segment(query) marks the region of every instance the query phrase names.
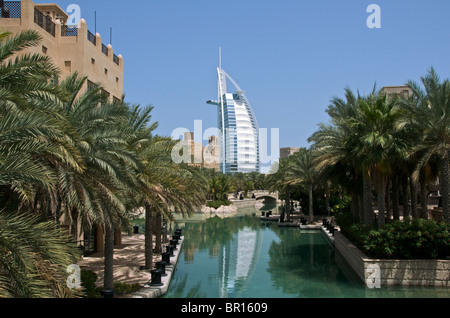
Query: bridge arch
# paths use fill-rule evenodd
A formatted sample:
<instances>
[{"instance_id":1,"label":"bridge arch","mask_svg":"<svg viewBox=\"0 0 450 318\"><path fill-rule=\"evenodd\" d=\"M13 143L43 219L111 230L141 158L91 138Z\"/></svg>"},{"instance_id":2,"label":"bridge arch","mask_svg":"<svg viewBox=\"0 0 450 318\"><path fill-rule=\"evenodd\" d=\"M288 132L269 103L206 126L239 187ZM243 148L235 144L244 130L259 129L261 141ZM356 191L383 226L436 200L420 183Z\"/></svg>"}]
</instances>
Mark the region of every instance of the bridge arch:
<instances>
[{"instance_id":1,"label":"bridge arch","mask_svg":"<svg viewBox=\"0 0 450 318\"><path fill-rule=\"evenodd\" d=\"M270 192L267 190L260 190L258 191L253 191L253 194L256 200L263 200L266 202L277 202L279 199L278 195L278 191L276 192Z\"/></svg>"}]
</instances>

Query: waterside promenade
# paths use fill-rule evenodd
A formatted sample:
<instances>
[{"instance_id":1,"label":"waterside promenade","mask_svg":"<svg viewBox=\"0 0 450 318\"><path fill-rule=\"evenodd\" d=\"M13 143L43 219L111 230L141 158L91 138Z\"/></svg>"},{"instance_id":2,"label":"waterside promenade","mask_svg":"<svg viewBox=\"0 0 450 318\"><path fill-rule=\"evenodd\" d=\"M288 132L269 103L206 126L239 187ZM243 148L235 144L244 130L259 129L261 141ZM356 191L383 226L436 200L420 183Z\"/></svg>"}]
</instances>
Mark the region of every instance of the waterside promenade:
<instances>
[{"instance_id":1,"label":"waterside promenade","mask_svg":"<svg viewBox=\"0 0 450 318\"><path fill-rule=\"evenodd\" d=\"M150 286L152 276L150 270L141 269L145 264L144 251L145 253L144 244L145 234L127 234L123 233L122 240L122 244L114 246L114 281L130 284L139 284L142 286L140 290L129 294L119 295L115 295L116 298L156 298L166 293L168 288L178 260L184 240L182 235L179 242L170 259L170 265L166 265L165 270L167 276L161 277L162 286ZM102 252L85 257L78 264L81 268L94 271L98 275L97 286L101 287L103 285L104 271L104 258ZM153 265L161 261L162 257L160 253L153 253Z\"/></svg>"}]
</instances>

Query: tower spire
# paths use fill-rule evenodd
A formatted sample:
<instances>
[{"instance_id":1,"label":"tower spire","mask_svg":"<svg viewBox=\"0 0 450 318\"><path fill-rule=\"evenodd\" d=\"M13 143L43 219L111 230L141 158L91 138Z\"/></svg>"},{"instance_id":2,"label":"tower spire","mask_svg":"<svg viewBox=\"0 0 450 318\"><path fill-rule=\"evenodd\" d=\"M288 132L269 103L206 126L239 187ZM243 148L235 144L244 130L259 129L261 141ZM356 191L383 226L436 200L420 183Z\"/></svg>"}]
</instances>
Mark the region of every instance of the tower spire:
<instances>
[{"instance_id":1,"label":"tower spire","mask_svg":"<svg viewBox=\"0 0 450 318\"><path fill-rule=\"evenodd\" d=\"M219 47L219 67L220 71L222 68L222 64L221 51L221 47Z\"/></svg>"}]
</instances>

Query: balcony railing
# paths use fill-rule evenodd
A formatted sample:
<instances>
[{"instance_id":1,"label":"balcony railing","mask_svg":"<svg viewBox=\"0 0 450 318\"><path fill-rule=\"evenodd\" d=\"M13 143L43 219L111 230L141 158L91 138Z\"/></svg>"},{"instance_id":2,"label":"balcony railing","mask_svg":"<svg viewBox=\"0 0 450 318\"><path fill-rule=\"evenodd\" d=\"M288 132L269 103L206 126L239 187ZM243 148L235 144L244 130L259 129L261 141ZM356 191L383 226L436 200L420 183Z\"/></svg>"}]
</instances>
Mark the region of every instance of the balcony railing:
<instances>
[{"instance_id":1,"label":"balcony railing","mask_svg":"<svg viewBox=\"0 0 450 318\"><path fill-rule=\"evenodd\" d=\"M77 26L70 27L66 25L61 25L61 36L77 36L78 34L78 30Z\"/></svg>"},{"instance_id":2,"label":"balcony railing","mask_svg":"<svg viewBox=\"0 0 450 318\"><path fill-rule=\"evenodd\" d=\"M115 54L113 54L113 60L118 66L120 64L119 59L119 57Z\"/></svg>"},{"instance_id":3,"label":"balcony railing","mask_svg":"<svg viewBox=\"0 0 450 318\"><path fill-rule=\"evenodd\" d=\"M4 5L0 7L1 15L0 13L0 18L21 18L21 1L3 1Z\"/></svg>"},{"instance_id":4,"label":"balcony railing","mask_svg":"<svg viewBox=\"0 0 450 318\"><path fill-rule=\"evenodd\" d=\"M107 57L108 55L108 50L107 46L102 43L102 51Z\"/></svg>"},{"instance_id":5,"label":"balcony railing","mask_svg":"<svg viewBox=\"0 0 450 318\"><path fill-rule=\"evenodd\" d=\"M88 39L92 44L96 45L96 38L94 34L88 30L88 36L87 34Z\"/></svg>"},{"instance_id":6,"label":"balcony railing","mask_svg":"<svg viewBox=\"0 0 450 318\"><path fill-rule=\"evenodd\" d=\"M35 8L34 13L34 22L44 29L45 30L54 37L55 37L55 24L51 19Z\"/></svg>"}]
</instances>

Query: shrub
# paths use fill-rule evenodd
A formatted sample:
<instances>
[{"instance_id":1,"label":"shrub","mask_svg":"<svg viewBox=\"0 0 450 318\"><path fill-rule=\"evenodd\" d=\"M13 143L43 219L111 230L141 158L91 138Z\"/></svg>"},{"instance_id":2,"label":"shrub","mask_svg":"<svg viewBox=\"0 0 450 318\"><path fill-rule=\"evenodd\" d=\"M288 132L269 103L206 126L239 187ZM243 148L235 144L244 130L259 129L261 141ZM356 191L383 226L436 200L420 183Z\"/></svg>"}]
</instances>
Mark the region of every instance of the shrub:
<instances>
[{"instance_id":1,"label":"shrub","mask_svg":"<svg viewBox=\"0 0 450 318\"><path fill-rule=\"evenodd\" d=\"M415 220L395 221L386 224L383 228L376 230L370 230L369 234L365 237L363 244L363 250L368 256L376 258L416 259L444 259L450 255L450 240L449 225L444 222L436 222L435 220L413 219Z\"/></svg>"},{"instance_id":2,"label":"shrub","mask_svg":"<svg viewBox=\"0 0 450 318\"><path fill-rule=\"evenodd\" d=\"M137 291L141 288L141 285L137 283L131 284L129 284L121 282L114 282L114 290L115 294L119 295L122 294L126 294L131 293Z\"/></svg>"},{"instance_id":3,"label":"shrub","mask_svg":"<svg viewBox=\"0 0 450 318\"><path fill-rule=\"evenodd\" d=\"M444 222L437 222L433 220L416 219L412 220L407 219L402 221L398 220L387 223L380 229L371 228L359 223L354 223L349 213L345 213L335 218L341 229L341 232L354 244L371 258L394 259L447 259L450 255L450 225Z\"/></svg>"},{"instance_id":4,"label":"shrub","mask_svg":"<svg viewBox=\"0 0 450 318\"><path fill-rule=\"evenodd\" d=\"M217 200L215 201L209 201L205 204L209 207L216 209L223 205L223 206L227 206L232 204L233 203L229 200Z\"/></svg>"},{"instance_id":5,"label":"shrub","mask_svg":"<svg viewBox=\"0 0 450 318\"><path fill-rule=\"evenodd\" d=\"M81 270L81 283L84 288L85 296L87 298L101 298L100 288L96 287L96 283L98 276L94 271L88 270ZM131 284L120 282L114 282L114 293L117 295L126 294L134 292L140 289L141 285L137 283Z\"/></svg>"},{"instance_id":6,"label":"shrub","mask_svg":"<svg viewBox=\"0 0 450 318\"><path fill-rule=\"evenodd\" d=\"M100 292L98 288L96 286L96 282L98 277L96 273L93 271L87 270L83 270L82 268L81 273L81 285L84 287L85 291L84 290L86 298L99 298L100 296Z\"/></svg>"}]
</instances>

